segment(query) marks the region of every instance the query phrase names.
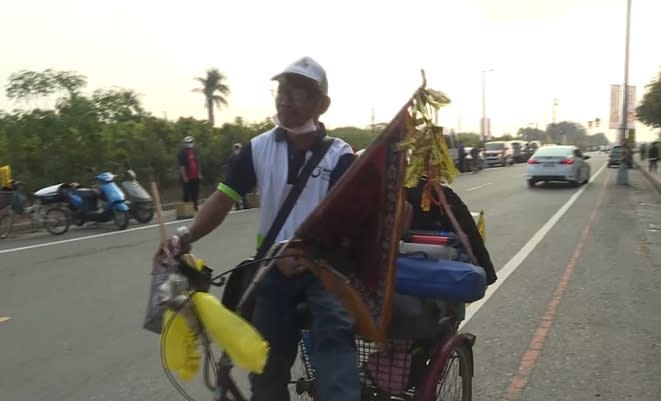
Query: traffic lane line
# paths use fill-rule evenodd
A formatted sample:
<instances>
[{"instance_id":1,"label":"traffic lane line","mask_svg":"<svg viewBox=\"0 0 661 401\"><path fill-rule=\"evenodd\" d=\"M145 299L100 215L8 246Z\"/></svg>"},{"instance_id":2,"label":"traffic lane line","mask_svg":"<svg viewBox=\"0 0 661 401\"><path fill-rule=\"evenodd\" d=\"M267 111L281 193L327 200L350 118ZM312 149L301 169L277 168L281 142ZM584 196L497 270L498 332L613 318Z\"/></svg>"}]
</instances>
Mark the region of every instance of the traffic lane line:
<instances>
[{"instance_id":1,"label":"traffic lane line","mask_svg":"<svg viewBox=\"0 0 661 401\"><path fill-rule=\"evenodd\" d=\"M54 241L41 243L19 247L0 250L0 255L34 249L52 246L93 239L101 238L111 236L159 227L159 224L153 224L121 230L72 238L64 240ZM180 220L175 220L163 223L166 225L180 224L192 221L194 219L182 219ZM253 210L251 209L245 209L243 210L239 210L231 211L230 214L241 213Z\"/></svg>"},{"instance_id":2,"label":"traffic lane line","mask_svg":"<svg viewBox=\"0 0 661 401\"><path fill-rule=\"evenodd\" d=\"M484 187L485 187L492 184L493 183L489 182L487 183L473 187L466 189L465 192L468 192L483 188Z\"/></svg>"},{"instance_id":3,"label":"traffic lane line","mask_svg":"<svg viewBox=\"0 0 661 401\"><path fill-rule=\"evenodd\" d=\"M460 328L470 321L488 301L493 295L508 278L523 262L534 250L545 237L548 233L558 222L575 202L589 186L585 185L573 194L565 203L531 238L497 273L498 277L497 281L488 287L483 298L471 304L467 307L464 321L461 324ZM605 163L590 179L590 184L606 169Z\"/></svg>"},{"instance_id":4,"label":"traffic lane line","mask_svg":"<svg viewBox=\"0 0 661 401\"><path fill-rule=\"evenodd\" d=\"M511 380L510 384L503 395L500 401L518 401L527 386L530 376L538 361L553 323L559 305L571 280L577 262L581 255L589 237L592 226L596 218L597 212L602 205L605 194L606 185L610 176L610 173L602 184L595 206L589 218L582 231L581 236L569 261L549 301L546 306L545 312L535 331L527 349L521 359L518 371Z\"/></svg>"}]
</instances>

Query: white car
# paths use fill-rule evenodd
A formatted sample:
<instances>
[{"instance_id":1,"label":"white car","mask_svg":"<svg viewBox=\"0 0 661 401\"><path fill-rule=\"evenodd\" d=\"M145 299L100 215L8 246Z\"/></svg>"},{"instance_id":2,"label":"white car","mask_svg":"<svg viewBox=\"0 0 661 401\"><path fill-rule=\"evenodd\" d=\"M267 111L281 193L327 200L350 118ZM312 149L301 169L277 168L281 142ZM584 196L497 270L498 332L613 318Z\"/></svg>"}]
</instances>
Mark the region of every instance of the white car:
<instances>
[{"instance_id":1,"label":"white car","mask_svg":"<svg viewBox=\"0 0 661 401\"><path fill-rule=\"evenodd\" d=\"M574 146L562 145L556 145L552 146L544 146L537 150L528 161L527 182L529 187L533 187L536 183L541 181L545 182L558 181L571 183L575 185L584 184L589 181L591 174L591 169L590 165L587 161L591 156L581 154L580 149Z\"/></svg>"}]
</instances>

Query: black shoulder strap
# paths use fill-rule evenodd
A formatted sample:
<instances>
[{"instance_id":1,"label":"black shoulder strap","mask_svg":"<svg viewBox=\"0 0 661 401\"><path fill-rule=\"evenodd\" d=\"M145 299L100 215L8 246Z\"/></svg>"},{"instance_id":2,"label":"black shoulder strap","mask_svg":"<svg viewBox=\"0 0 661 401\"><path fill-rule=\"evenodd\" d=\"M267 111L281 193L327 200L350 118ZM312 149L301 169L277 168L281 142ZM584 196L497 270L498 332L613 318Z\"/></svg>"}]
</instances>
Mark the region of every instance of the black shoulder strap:
<instances>
[{"instance_id":1,"label":"black shoulder strap","mask_svg":"<svg viewBox=\"0 0 661 401\"><path fill-rule=\"evenodd\" d=\"M315 147L310 158L304 166L297 178L295 183L288 194L270 228L257 251L255 259L260 259L264 257L273 244L277 236L288 217L292 209L303 190L307 181L313 170L316 167L327 152L335 138L325 136L321 144Z\"/></svg>"}]
</instances>

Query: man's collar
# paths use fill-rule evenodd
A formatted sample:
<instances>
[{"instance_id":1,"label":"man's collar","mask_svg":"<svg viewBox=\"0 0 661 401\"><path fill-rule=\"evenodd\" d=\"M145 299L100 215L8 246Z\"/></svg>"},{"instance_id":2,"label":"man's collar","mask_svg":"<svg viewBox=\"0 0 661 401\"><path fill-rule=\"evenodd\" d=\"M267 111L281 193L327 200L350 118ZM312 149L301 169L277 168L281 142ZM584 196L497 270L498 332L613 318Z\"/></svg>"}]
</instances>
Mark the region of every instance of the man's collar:
<instances>
[{"instance_id":1,"label":"man's collar","mask_svg":"<svg viewBox=\"0 0 661 401\"><path fill-rule=\"evenodd\" d=\"M275 131L275 138L276 142L286 141L287 137L287 130L281 127L277 127ZM318 137L319 141L325 137L327 135L325 127L323 123L319 122L318 123L318 132L317 130L316 134Z\"/></svg>"}]
</instances>

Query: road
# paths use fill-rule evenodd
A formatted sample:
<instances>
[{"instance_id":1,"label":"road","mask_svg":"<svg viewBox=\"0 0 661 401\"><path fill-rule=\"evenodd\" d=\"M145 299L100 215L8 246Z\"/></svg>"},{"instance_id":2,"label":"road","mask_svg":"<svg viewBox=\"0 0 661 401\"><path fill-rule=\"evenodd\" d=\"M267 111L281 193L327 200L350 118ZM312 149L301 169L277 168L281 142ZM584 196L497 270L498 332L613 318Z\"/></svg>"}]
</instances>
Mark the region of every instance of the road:
<instances>
[{"instance_id":1,"label":"road","mask_svg":"<svg viewBox=\"0 0 661 401\"><path fill-rule=\"evenodd\" d=\"M596 153L591 161L594 181L580 189L558 184L527 190L524 179L525 165L489 169L478 174L464 174L452 185L473 211L485 210L487 222L487 244L500 277L484 301L471 305L463 329L476 334L474 400L658 400L661 393L661 314L661 261L661 199L637 171L630 171L630 187L615 186L615 170L602 168L606 157ZM112 227L101 225L74 231L61 238L40 234L0 241L0 397L1 401L66 400L120 401L127 400L181 400L165 377L159 359L158 337L141 329L147 294L150 259L158 241L158 229L152 226L137 226L131 231L116 233ZM251 253L258 211L252 210L230 214L223 227L196 244L195 251L218 270L231 267ZM198 400L210 399L198 379L183 386ZM167 226L172 232L178 223Z\"/></svg>"}]
</instances>

